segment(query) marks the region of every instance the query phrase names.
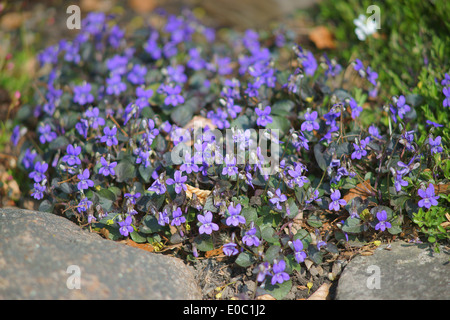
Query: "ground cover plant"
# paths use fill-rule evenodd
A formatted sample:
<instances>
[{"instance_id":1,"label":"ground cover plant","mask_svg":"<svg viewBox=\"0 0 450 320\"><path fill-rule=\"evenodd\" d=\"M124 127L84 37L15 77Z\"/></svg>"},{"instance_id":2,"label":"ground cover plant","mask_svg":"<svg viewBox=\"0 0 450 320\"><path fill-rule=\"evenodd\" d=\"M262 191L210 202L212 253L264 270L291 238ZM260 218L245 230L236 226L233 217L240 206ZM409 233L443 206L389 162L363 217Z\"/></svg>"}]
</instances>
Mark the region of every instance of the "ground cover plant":
<instances>
[{"instance_id":1,"label":"ground cover plant","mask_svg":"<svg viewBox=\"0 0 450 320\"><path fill-rule=\"evenodd\" d=\"M414 102L408 92L379 97L378 69L357 58L342 63L327 55L315 55L297 43L282 28L261 35L255 31L218 33L204 26L190 11L179 17L160 12L151 24L128 35L105 13L88 13L75 39L60 41L38 54L39 65L49 71L39 81L33 103L23 105L16 119L19 124L13 132L12 143L20 146L19 166L28 174L33 197L40 201L40 210L62 214L113 240L129 239L138 244L150 243L156 252L177 246L179 255L190 262L217 250L239 266L250 269L260 287L277 299L283 298L291 289L293 276L308 260L320 266L325 256L337 254L352 241L380 241L401 234L413 241L420 241L419 234L404 231L414 222L430 242L448 241L448 226L445 222L450 200L445 190L450 174L446 135L442 135L442 124L430 121L425 134L419 135ZM436 86L441 93L449 90L448 73L437 79ZM35 139L25 141L21 135L25 126ZM441 96L444 110L448 111L448 102Z\"/></svg>"}]
</instances>

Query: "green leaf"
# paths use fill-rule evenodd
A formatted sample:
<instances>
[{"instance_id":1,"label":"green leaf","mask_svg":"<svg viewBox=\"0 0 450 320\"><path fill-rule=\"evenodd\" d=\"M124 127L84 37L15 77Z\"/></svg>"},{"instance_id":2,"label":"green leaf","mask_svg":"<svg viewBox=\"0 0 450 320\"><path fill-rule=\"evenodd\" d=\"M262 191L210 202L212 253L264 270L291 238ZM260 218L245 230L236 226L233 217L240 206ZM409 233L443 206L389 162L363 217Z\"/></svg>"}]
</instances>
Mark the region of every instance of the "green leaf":
<instances>
[{"instance_id":1,"label":"green leaf","mask_svg":"<svg viewBox=\"0 0 450 320\"><path fill-rule=\"evenodd\" d=\"M290 291L292 287L292 280L289 280L284 282L280 284L278 283L274 285L271 284L270 280L266 280L265 288L265 292L266 291L277 300L282 300Z\"/></svg>"},{"instance_id":2,"label":"green leaf","mask_svg":"<svg viewBox=\"0 0 450 320\"><path fill-rule=\"evenodd\" d=\"M152 166L150 166L150 165L145 168L143 165L140 165L138 170L140 175L144 180L144 181L148 183L150 180L152 174L154 170Z\"/></svg>"},{"instance_id":3,"label":"green leaf","mask_svg":"<svg viewBox=\"0 0 450 320\"><path fill-rule=\"evenodd\" d=\"M97 193L99 197L102 197L112 201L114 201L116 200L116 196L112 191L105 188L100 190Z\"/></svg>"},{"instance_id":4,"label":"green leaf","mask_svg":"<svg viewBox=\"0 0 450 320\"><path fill-rule=\"evenodd\" d=\"M348 218L345 222L343 227L342 228L343 231L347 233L359 233L363 231L363 225L361 224L361 220L357 218Z\"/></svg>"},{"instance_id":5,"label":"green leaf","mask_svg":"<svg viewBox=\"0 0 450 320\"><path fill-rule=\"evenodd\" d=\"M195 237L194 242L196 244L196 248L200 251L207 252L205 251L210 251L214 249L214 245L211 236L204 234L202 234Z\"/></svg>"},{"instance_id":6,"label":"green leaf","mask_svg":"<svg viewBox=\"0 0 450 320\"><path fill-rule=\"evenodd\" d=\"M47 212L52 213L53 211L53 207L52 203L48 200L43 200L40 204L38 210L39 211L43 212Z\"/></svg>"},{"instance_id":7,"label":"green leaf","mask_svg":"<svg viewBox=\"0 0 450 320\"><path fill-rule=\"evenodd\" d=\"M307 230L303 229L299 229L295 235L294 234L293 241L300 239L302 242L305 249L312 241L311 235L310 234Z\"/></svg>"},{"instance_id":8,"label":"green leaf","mask_svg":"<svg viewBox=\"0 0 450 320\"><path fill-rule=\"evenodd\" d=\"M274 263L272 262L279 257L281 251L281 247L278 245L273 245L269 247L265 253L265 261L269 262L270 264Z\"/></svg>"},{"instance_id":9,"label":"green leaf","mask_svg":"<svg viewBox=\"0 0 450 320\"><path fill-rule=\"evenodd\" d=\"M143 243L147 242L147 237L143 235L139 232L137 231L133 231L130 235L132 240L137 243Z\"/></svg>"},{"instance_id":10,"label":"green leaf","mask_svg":"<svg viewBox=\"0 0 450 320\"><path fill-rule=\"evenodd\" d=\"M136 176L134 164L129 161L125 160L122 160L124 161L119 162L115 169L116 175L116 180L119 182L123 182Z\"/></svg>"},{"instance_id":11,"label":"green leaf","mask_svg":"<svg viewBox=\"0 0 450 320\"><path fill-rule=\"evenodd\" d=\"M317 215L312 215L308 218L307 223L311 226L317 228L321 227L322 225L322 223L320 219Z\"/></svg>"},{"instance_id":12,"label":"green leaf","mask_svg":"<svg viewBox=\"0 0 450 320\"><path fill-rule=\"evenodd\" d=\"M289 120L285 117L277 116L273 116L272 119L273 120L272 123L267 124L266 128L272 129L276 129L280 130L280 139L282 135L288 132L291 126L291 124Z\"/></svg>"},{"instance_id":13,"label":"green leaf","mask_svg":"<svg viewBox=\"0 0 450 320\"><path fill-rule=\"evenodd\" d=\"M244 251L239 254L235 262L240 266L245 268L250 266L255 263L256 260L253 255L248 252Z\"/></svg>"},{"instance_id":14,"label":"green leaf","mask_svg":"<svg viewBox=\"0 0 450 320\"><path fill-rule=\"evenodd\" d=\"M250 224L252 221L256 221L257 217L258 219L256 208L251 207L247 207L242 209L241 214L246 220L246 224Z\"/></svg>"},{"instance_id":15,"label":"green leaf","mask_svg":"<svg viewBox=\"0 0 450 320\"><path fill-rule=\"evenodd\" d=\"M282 116L284 117L290 114L295 104L293 101L289 100L280 100L273 104L271 108L271 113L278 116Z\"/></svg>"},{"instance_id":16,"label":"green leaf","mask_svg":"<svg viewBox=\"0 0 450 320\"><path fill-rule=\"evenodd\" d=\"M289 198L288 201L288 206L290 213L289 211L288 217L290 218L294 218L299 212L299 210L296 204L294 199L293 198Z\"/></svg>"},{"instance_id":17,"label":"green leaf","mask_svg":"<svg viewBox=\"0 0 450 320\"><path fill-rule=\"evenodd\" d=\"M272 227L268 226L261 230L261 237L269 243L275 244L273 243L278 243L279 241L278 237L275 236L275 231Z\"/></svg>"},{"instance_id":18,"label":"green leaf","mask_svg":"<svg viewBox=\"0 0 450 320\"><path fill-rule=\"evenodd\" d=\"M69 143L68 139L64 136L60 136L50 142L49 147L51 150L64 149L66 148Z\"/></svg>"},{"instance_id":19,"label":"green leaf","mask_svg":"<svg viewBox=\"0 0 450 320\"><path fill-rule=\"evenodd\" d=\"M213 213L217 213L218 212L218 208L214 205L213 200L213 196L209 196L206 200L204 206L204 211L209 211Z\"/></svg>"},{"instance_id":20,"label":"green leaf","mask_svg":"<svg viewBox=\"0 0 450 320\"><path fill-rule=\"evenodd\" d=\"M146 215L142 221L143 223L143 227L139 230L143 233L148 234L155 233L161 231L163 227L162 226L158 224L158 221L156 217L152 215L148 214L149 215Z\"/></svg>"},{"instance_id":21,"label":"green leaf","mask_svg":"<svg viewBox=\"0 0 450 320\"><path fill-rule=\"evenodd\" d=\"M392 227L388 229L388 232L393 235L398 234L402 232L402 230L401 226L397 225L392 225Z\"/></svg>"}]
</instances>

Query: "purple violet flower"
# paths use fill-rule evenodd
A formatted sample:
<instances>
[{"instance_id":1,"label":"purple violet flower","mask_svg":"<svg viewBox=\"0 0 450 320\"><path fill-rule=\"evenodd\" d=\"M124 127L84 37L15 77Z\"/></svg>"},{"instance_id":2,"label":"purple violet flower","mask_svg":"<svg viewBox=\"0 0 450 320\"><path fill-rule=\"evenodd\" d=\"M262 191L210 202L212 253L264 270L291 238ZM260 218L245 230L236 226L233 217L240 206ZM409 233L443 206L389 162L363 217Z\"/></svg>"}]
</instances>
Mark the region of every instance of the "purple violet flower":
<instances>
[{"instance_id":1,"label":"purple violet flower","mask_svg":"<svg viewBox=\"0 0 450 320\"><path fill-rule=\"evenodd\" d=\"M29 175L30 178L34 179L35 182L39 183L44 179L46 178L45 173L46 172L48 168L48 164L44 162L36 162L34 166L34 171L32 171Z\"/></svg>"},{"instance_id":2,"label":"purple violet flower","mask_svg":"<svg viewBox=\"0 0 450 320\"><path fill-rule=\"evenodd\" d=\"M387 212L384 210L377 212L377 218L379 222L375 227L375 231L376 230L386 231L385 230L387 227L388 229L392 227L391 223L387 221Z\"/></svg>"},{"instance_id":3,"label":"purple violet flower","mask_svg":"<svg viewBox=\"0 0 450 320\"><path fill-rule=\"evenodd\" d=\"M286 264L284 260L282 260L278 262L274 262L273 268L272 269L274 273L271 280L271 284L274 285L277 283L284 283L282 282L287 281L290 279L289 275L285 272L284 271L286 267Z\"/></svg>"},{"instance_id":4,"label":"purple violet flower","mask_svg":"<svg viewBox=\"0 0 450 320\"><path fill-rule=\"evenodd\" d=\"M182 216L182 213L181 208L177 208L172 214L173 219L171 223L172 226L177 225L175 226L180 226L181 224L186 222L186 220L184 216Z\"/></svg>"},{"instance_id":5,"label":"purple violet flower","mask_svg":"<svg viewBox=\"0 0 450 320\"><path fill-rule=\"evenodd\" d=\"M114 126L110 129L109 127L105 127L103 130L104 136L102 136L100 141L107 144L107 146L117 145L118 143L118 141L116 137L117 132L117 128L118 127Z\"/></svg>"},{"instance_id":6,"label":"purple violet flower","mask_svg":"<svg viewBox=\"0 0 450 320\"><path fill-rule=\"evenodd\" d=\"M100 160L100 162L102 166L99 170L99 173L106 177L110 175L113 176L115 175L115 170L113 169L117 166L117 162L108 163L110 162L104 159L106 158L102 157Z\"/></svg>"},{"instance_id":7,"label":"purple violet flower","mask_svg":"<svg viewBox=\"0 0 450 320\"><path fill-rule=\"evenodd\" d=\"M122 236L126 237L130 234L128 233L132 233L134 229L133 228L131 225L132 223L132 218L129 214L125 219L124 221L118 222L119 226L120 226L119 231Z\"/></svg>"},{"instance_id":8,"label":"purple violet flower","mask_svg":"<svg viewBox=\"0 0 450 320\"><path fill-rule=\"evenodd\" d=\"M46 142L50 142L57 138L57 134L56 133L52 131L51 126L48 124L43 125L45 126L40 126L38 130L38 131L40 134L40 135L39 139L42 144L45 144Z\"/></svg>"},{"instance_id":9,"label":"purple violet flower","mask_svg":"<svg viewBox=\"0 0 450 320\"><path fill-rule=\"evenodd\" d=\"M317 111L314 111L310 113L305 113L305 122L302 123L301 128L302 131L309 131L318 130L320 127L316 120L318 116L318 115Z\"/></svg>"},{"instance_id":10,"label":"purple violet flower","mask_svg":"<svg viewBox=\"0 0 450 320\"><path fill-rule=\"evenodd\" d=\"M73 101L81 105L90 104L94 102L94 96L90 93L91 89L91 84L87 83L84 84L79 86L74 86L74 94Z\"/></svg>"},{"instance_id":11,"label":"purple violet flower","mask_svg":"<svg viewBox=\"0 0 450 320\"><path fill-rule=\"evenodd\" d=\"M257 230L255 227L252 227L251 229L247 231L242 239L243 242L248 246L254 246L258 247L262 241L255 235Z\"/></svg>"},{"instance_id":12,"label":"purple violet flower","mask_svg":"<svg viewBox=\"0 0 450 320\"><path fill-rule=\"evenodd\" d=\"M430 148L431 154L440 153L444 150L443 149L441 146L441 136L437 136L433 141L433 139L431 136L429 139L429 144L431 148L431 150Z\"/></svg>"},{"instance_id":13,"label":"purple violet flower","mask_svg":"<svg viewBox=\"0 0 450 320\"><path fill-rule=\"evenodd\" d=\"M80 165L81 165L81 161L78 156L80 155L81 151L81 146L74 147L72 144L69 144L66 149L67 155L65 155L62 159L62 161L65 161L69 166Z\"/></svg>"},{"instance_id":14,"label":"purple violet flower","mask_svg":"<svg viewBox=\"0 0 450 320\"><path fill-rule=\"evenodd\" d=\"M402 118L403 120L404 115L410 111L411 110L410 106L405 103L405 97L402 95L398 98L397 103L397 113L401 120Z\"/></svg>"},{"instance_id":15,"label":"purple violet flower","mask_svg":"<svg viewBox=\"0 0 450 320\"><path fill-rule=\"evenodd\" d=\"M418 191L418 195L423 198L418 202L418 206L420 207L424 207L428 209L432 206L434 206L438 205L438 201L437 200L441 196L435 196L435 191L434 187L432 183L430 183L426 190L420 189Z\"/></svg>"},{"instance_id":16,"label":"purple violet flower","mask_svg":"<svg viewBox=\"0 0 450 320\"><path fill-rule=\"evenodd\" d=\"M214 231L218 231L220 227L216 224L212 222L213 216L211 212L207 211L204 215L198 215L197 217L198 221L202 224L199 228L199 233L201 234L205 233L207 234L211 234L213 230Z\"/></svg>"},{"instance_id":17,"label":"purple violet flower","mask_svg":"<svg viewBox=\"0 0 450 320\"><path fill-rule=\"evenodd\" d=\"M272 204L275 204L277 209L279 210L283 209L282 208L280 204L280 203L284 202L287 200L287 196L281 193L281 191L279 188L275 191L275 195L269 200Z\"/></svg>"},{"instance_id":18,"label":"purple violet flower","mask_svg":"<svg viewBox=\"0 0 450 320\"><path fill-rule=\"evenodd\" d=\"M266 106L263 111L262 109L256 108L255 111L258 116L257 122L256 120L257 125L264 127L268 124L273 122L273 120L271 116L270 115L271 111L271 107L270 106Z\"/></svg>"},{"instance_id":19,"label":"purple violet flower","mask_svg":"<svg viewBox=\"0 0 450 320\"><path fill-rule=\"evenodd\" d=\"M246 223L246 219L242 216L240 214L242 208L241 204L237 204L236 206L233 206L231 203L229 207L228 206L228 211L230 215L226 220L226 223L229 227L230 225L237 226L240 224L244 224Z\"/></svg>"},{"instance_id":20,"label":"purple violet flower","mask_svg":"<svg viewBox=\"0 0 450 320\"><path fill-rule=\"evenodd\" d=\"M341 194L339 190L335 190L330 196L332 201L329 205L329 210L339 211L340 209L340 205L345 206L347 202L343 199L339 199L341 198Z\"/></svg>"},{"instance_id":21,"label":"purple violet flower","mask_svg":"<svg viewBox=\"0 0 450 320\"><path fill-rule=\"evenodd\" d=\"M89 179L90 175L88 168L87 170L86 168L83 172L77 175L78 179L80 180L77 185L79 191L80 190L85 189L89 189L89 187L93 187L94 186L94 182L93 181Z\"/></svg>"},{"instance_id":22,"label":"purple violet flower","mask_svg":"<svg viewBox=\"0 0 450 320\"><path fill-rule=\"evenodd\" d=\"M444 96L445 94L445 99L443 101L443 107L450 107L450 86L448 87L444 87L442 92L443 92Z\"/></svg>"},{"instance_id":23,"label":"purple violet flower","mask_svg":"<svg viewBox=\"0 0 450 320\"><path fill-rule=\"evenodd\" d=\"M39 200L40 200L44 197L44 193L46 190L46 186L35 182L34 185L34 191L31 195L34 199Z\"/></svg>"},{"instance_id":24,"label":"purple violet flower","mask_svg":"<svg viewBox=\"0 0 450 320\"><path fill-rule=\"evenodd\" d=\"M94 107L93 109L88 109L85 113L86 116L89 120L90 126L95 129L99 128L97 127L100 126L104 126L105 124L105 119L99 116L99 112L100 112L98 107Z\"/></svg>"},{"instance_id":25,"label":"purple violet flower","mask_svg":"<svg viewBox=\"0 0 450 320\"><path fill-rule=\"evenodd\" d=\"M303 244L301 240L300 239L296 239L298 240L293 241L294 250L295 254L294 253L295 260L299 263L304 262L305 257L306 259L306 254L303 250Z\"/></svg>"},{"instance_id":26,"label":"purple violet flower","mask_svg":"<svg viewBox=\"0 0 450 320\"><path fill-rule=\"evenodd\" d=\"M233 243L234 242L231 242L224 244L222 248L224 254L228 256L230 256L238 254L239 252L237 248L237 244Z\"/></svg>"},{"instance_id":27,"label":"purple violet flower","mask_svg":"<svg viewBox=\"0 0 450 320\"><path fill-rule=\"evenodd\" d=\"M238 174L238 169L236 166L236 161L237 163L236 157L232 156L232 158L227 154L225 158L225 166L224 166L222 171L222 175L234 176L234 175Z\"/></svg>"},{"instance_id":28,"label":"purple violet flower","mask_svg":"<svg viewBox=\"0 0 450 320\"><path fill-rule=\"evenodd\" d=\"M174 179L170 178L167 179L166 182L169 185L175 184L175 191L178 195L182 190L186 191L187 189L187 185L186 187L185 183L187 179L187 176L182 176L182 171L177 170L174 174Z\"/></svg>"}]
</instances>

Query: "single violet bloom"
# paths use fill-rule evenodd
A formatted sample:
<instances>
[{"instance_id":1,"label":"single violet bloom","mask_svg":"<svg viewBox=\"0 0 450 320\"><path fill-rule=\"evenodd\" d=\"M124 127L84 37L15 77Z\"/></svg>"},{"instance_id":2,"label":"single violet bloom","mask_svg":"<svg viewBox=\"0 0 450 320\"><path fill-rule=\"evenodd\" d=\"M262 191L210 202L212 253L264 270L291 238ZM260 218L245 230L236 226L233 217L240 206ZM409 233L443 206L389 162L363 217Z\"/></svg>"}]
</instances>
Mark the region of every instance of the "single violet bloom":
<instances>
[{"instance_id":1,"label":"single violet bloom","mask_svg":"<svg viewBox=\"0 0 450 320\"><path fill-rule=\"evenodd\" d=\"M93 181L89 179L90 175L88 168L87 170L86 168L83 172L77 175L78 179L80 180L77 185L79 191L80 190L85 189L89 189L89 187L93 187L94 186L94 182Z\"/></svg>"},{"instance_id":2,"label":"single violet bloom","mask_svg":"<svg viewBox=\"0 0 450 320\"><path fill-rule=\"evenodd\" d=\"M287 200L287 196L283 194L282 194L280 189L278 189L275 191L275 195L269 200L272 204L275 204L277 209L279 210L283 209L282 208L280 204L280 203L284 202Z\"/></svg>"},{"instance_id":3,"label":"single violet bloom","mask_svg":"<svg viewBox=\"0 0 450 320\"><path fill-rule=\"evenodd\" d=\"M72 144L69 144L66 149L67 154L62 158L62 161L66 162L69 166L80 165L81 165L81 161L79 158L79 156L81 152L81 146L74 147Z\"/></svg>"},{"instance_id":4,"label":"single violet bloom","mask_svg":"<svg viewBox=\"0 0 450 320\"><path fill-rule=\"evenodd\" d=\"M392 227L391 223L387 221L387 212L384 210L377 212L377 218L379 222L375 227L375 231L376 230L386 231L385 230L387 227L388 229Z\"/></svg>"},{"instance_id":5,"label":"single violet bloom","mask_svg":"<svg viewBox=\"0 0 450 320\"><path fill-rule=\"evenodd\" d=\"M434 140L431 136L429 139L429 144L431 148L431 150L430 148L431 154L440 153L444 150L443 149L441 146L441 136L437 136Z\"/></svg>"},{"instance_id":6,"label":"single violet bloom","mask_svg":"<svg viewBox=\"0 0 450 320\"><path fill-rule=\"evenodd\" d=\"M330 197L331 197L332 202L330 202L329 206L329 210L339 211L340 210L340 206L344 206L348 203L343 199L341 199L341 194L339 190L337 190L333 192Z\"/></svg>"},{"instance_id":7,"label":"single violet bloom","mask_svg":"<svg viewBox=\"0 0 450 320\"><path fill-rule=\"evenodd\" d=\"M224 244L222 248L224 254L228 256L230 256L238 254L239 252L237 248L237 244L233 243L234 242L231 242Z\"/></svg>"},{"instance_id":8,"label":"single violet bloom","mask_svg":"<svg viewBox=\"0 0 450 320\"><path fill-rule=\"evenodd\" d=\"M132 233L134 229L133 228L131 225L132 223L132 218L129 214L125 219L124 221L118 222L119 226L120 226L119 231L122 236L126 237L131 233Z\"/></svg>"},{"instance_id":9,"label":"single violet bloom","mask_svg":"<svg viewBox=\"0 0 450 320\"><path fill-rule=\"evenodd\" d=\"M246 219L242 216L240 214L242 208L241 204L237 204L236 206L233 206L231 203L229 207L228 206L228 211L230 215L226 220L226 223L229 227L230 225L237 226L240 224L244 224L246 223Z\"/></svg>"},{"instance_id":10,"label":"single violet bloom","mask_svg":"<svg viewBox=\"0 0 450 320\"><path fill-rule=\"evenodd\" d=\"M57 138L57 134L56 133L52 131L51 126L48 124L43 125L45 126L40 126L38 130L38 131L40 134L40 135L39 139L42 144L45 144L46 142L50 142Z\"/></svg>"},{"instance_id":11,"label":"single violet bloom","mask_svg":"<svg viewBox=\"0 0 450 320\"><path fill-rule=\"evenodd\" d=\"M181 208L177 208L172 214L173 219L171 224L172 226L177 225L175 226L180 226L181 224L186 222L186 220L184 216L182 216L182 213Z\"/></svg>"},{"instance_id":12,"label":"single violet bloom","mask_svg":"<svg viewBox=\"0 0 450 320\"><path fill-rule=\"evenodd\" d=\"M432 205L433 206L439 205L437 200L441 196L435 196L435 191L434 187L432 183L430 183L426 190L420 189L418 191L418 195L423 198L418 202L418 206L420 207L424 207L428 209L430 209Z\"/></svg>"},{"instance_id":13,"label":"single violet bloom","mask_svg":"<svg viewBox=\"0 0 450 320\"><path fill-rule=\"evenodd\" d=\"M301 128L302 131L310 131L317 130L320 128L318 123L316 121L318 115L317 111L314 111L310 113L305 113L305 122L302 123Z\"/></svg>"},{"instance_id":14,"label":"single violet bloom","mask_svg":"<svg viewBox=\"0 0 450 320\"><path fill-rule=\"evenodd\" d=\"M300 239L296 239L298 240L293 241L294 251L295 252L294 255L295 259L297 262L298 263L304 262L305 258L306 258L306 254L303 250L303 244L301 240Z\"/></svg>"},{"instance_id":15,"label":"single violet bloom","mask_svg":"<svg viewBox=\"0 0 450 320\"><path fill-rule=\"evenodd\" d=\"M256 108L255 111L258 116L258 118L256 122L259 126L265 127L267 124L272 123L273 120L271 116L270 115L271 111L271 107L270 106L266 106L263 111L262 109Z\"/></svg>"},{"instance_id":16,"label":"single violet bloom","mask_svg":"<svg viewBox=\"0 0 450 320\"><path fill-rule=\"evenodd\" d=\"M411 110L410 106L405 103L405 97L402 95L398 98L397 103L397 113L401 120L402 118L403 120L404 115L410 111Z\"/></svg>"},{"instance_id":17,"label":"single violet bloom","mask_svg":"<svg viewBox=\"0 0 450 320\"><path fill-rule=\"evenodd\" d=\"M213 216L211 212L207 211L204 215L198 215L197 217L198 221L202 224L199 228L199 233L201 234L205 233L207 234L211 234L213 230L214 231L218 231L220 227L216 224L212 222Z\"/></svg>"},{"instance_id":18,"label":"single violet bloom","mask_svg":"<svg viewBox=\"0 0 450 320\"><path fill-rule=\"evenodd\" d=\"M90 109L85 112L86 117L89 119L90 126L95 129L96 129L100 126L104 126L105 124L105 119L99 116L99 114L100 112L98 107L94 107L93 109Z\"/></svg>"},{"instance_id":19,"label":"single violet bloom","mask_svg":"<svg viewBox=\"0 0 450 320\"><path fill-rule=\"evenodd\" d=\"M94 102L94 96L90 93L91 91L91 84L87 83L84 84L79 86L74 86L74 94L73 101L81 105L90 104Z\"/></svg>"},{"instance_id":20,"label":"single violet bloom","mask_svg":"<svg viewBox=\"0 0 450 320\"><path fill-rule=\"evenodd\" d=\"M43 179L47 178L45 176L45 172L46 172L48 168L48 164L44 162L36 162L34 166L34 171L32 171L29 175L30 178L34 179L35 182L40 183Z\"/></svg>"},{"instance_id":21,"label":"single violet bloom","mask_svg":"<svg viewBox=\"0 0 450 320\"><path fill-rule=\"evenodd\" d=\"M255 227L253 227L245 233L244 237L242 239L243 243L247 245L248 246L259 246L261 242L261 240L255 235L257 230Z\"/></svg>"},{"instance_id":22,"label":"single violet bloom","mask_svg":"<svg viewBox=\"0 0 450 320\"><path fill-rule=\"evenodd\" d=\"M182 172L178 170L174 172L174 179L170 178L167 179L166 182L169 185L175 184L175 191L178 195L182 190L186 191L187 189L187 187L185 183L187 179L187 176L182 176Z\"/></svg>"},{"instance_id":23,"label":"single violet bloom","mask_svg":"<svg viewBox=\"0 0 450 320\"><path fill-rule=\"evenodd\" d=\"M114 176L115 174L115 170L113 169L117 166L117 162L111 162L107 161L103 156L100 160L100 162L102 166L99 170L99 173L106 177L107 176Z\"/></svg>"},{"instance_id":24,"label":"single violet bloom","mask_svg":"<svg viewBox=\"0 0 450 320\"><path fill-rule=\"evenodd\" d=\"M117 145L118 143L118 141L116 137L117 131L117 127L114 126L110 129L109 127L105 127L103 130L104 136L102 136L100 141L107 144L107 146Z\"/></svg>"},{"instance_id":25,"label":"single violet bloom","mask_svg":"<svg viewBox=\"0 0 450 320\"><path fill-rule=\"evenodd\" d=\"M443 92L444 96L445 94L445 99L443 101L443 107L449 107L450 105L450 86L448 87L444 87L442 92Z\"/></svg>"},{"instance_id":26,"label":"single violet bloom","mask_svg":"<svg viewBox=\"0 0 450 320\"><path fill-rule=\"evenodd\" d=\"M39 200L40 200L44 197L44 193L46 190L46 186L39 183L34 183L34 191L31 195L34 199Z\"/></svg>"},{"instance_id":27,"label":"single violet bloom","mask_svg":"<svg viewBox=\"0 0 450 320\"><path fill-rule=\"evenodd\" d=\"M284 271L286 267L286 264L284 260L282 260L278 262L275 262L272 268L274 273L271 280L271 284L274 285L277 283L284 283L282 282L287 281L290 279L289 275L285 272Z\"/></svg>"}]
</instances>

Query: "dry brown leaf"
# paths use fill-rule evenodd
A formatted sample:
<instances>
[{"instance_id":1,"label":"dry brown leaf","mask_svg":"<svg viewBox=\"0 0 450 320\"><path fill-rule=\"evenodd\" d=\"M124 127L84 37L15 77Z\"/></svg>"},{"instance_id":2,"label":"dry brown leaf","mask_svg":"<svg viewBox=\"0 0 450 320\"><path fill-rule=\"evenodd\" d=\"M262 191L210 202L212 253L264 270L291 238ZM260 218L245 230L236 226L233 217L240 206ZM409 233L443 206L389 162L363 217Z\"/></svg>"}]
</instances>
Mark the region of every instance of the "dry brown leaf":
<instances>
[{"instance_id":1,"label":"dry brown leaf","mask_svg":"<svg viewBox=\"0 0 450 320\"><path fill-rule=\"evenodd\" d=\"M153 0L128 0L128 3L131 8L138 13L148 13L152 11L156 8L157 4L157 1Z\"/></svg>"},{"instance_id":2,"label":"dry brown leaf","mask_svg":"<svg viewBox=\"0 0 450 320\"><path fill-rule=\"evenodd\" d=\"M3 29L10 30L14 30L19 28L22 24L25 21L31 17L31 13L29 12L11 12L3 15L1 19L0 25Z\"/></svg>"},{"instance_id":3,"label":"dry brown leaf","mask_svg":"<svg viewBox=\"0 0 450 320\"><path fill-rule=\"evenodd\" d=\"M334 39L333 35L329 29L327 27L323 26L319 26L315 28L309 33L309 37L311 41L315 44L318 49L335 49L336 47L336 43Z\"/></svg>"},{"instance_id":4,"label":"dry brown leaf","mask_svg":"<svg viewBox=\"0 0 450 320\"><path fill-rule=\"evenodd\" d=\"M204 205L206 201L206 200L211 193L211 191L209 190L202 190L189 185L185 185L187 186L186 195L189 199L192 198L193 194L197 194L196 195L202 205Z\"/></svg>"},{"instance_id":5,"label":"dry brown leaf","mask_svg":"<svg viewBox=\"0 0 450 320\"><path fill-rule=\"evenodd\" d=\"M268 294L263 294L265 295L261 295L257 297L256 296L256 300L277 300L274 297Z\"/></svg>"},{"instance_id":6,"label":"dry brown leaf","mask_svg":"<svg viewBox=\"0 0 450 320\"><path fill-rule=\"evenodd\" d=\"M150 252L153 252L154 250L153 246L149 243L142 243L144 244L137 243L134 241L130 239L127 239L122 242L126 244L127 245L133 247Z\"/></svg>"},{"instance_id":7,"label":"dry brown leaf","mask_svg":"<svg viewBox=\"0 0 450 320\"><path fill-rule=\"evenodd\" d=\"M364 251L360 253L362 256L370 256L374 254L373 251Z\"/></svg>"},{"instance_id":8,"label":"dry brown leaf","mask_svg":"<svg viewBox=\"0 0 450 320\"><path fill-rule=\"evenodd\" d=\"M212 120L198 115L196 115L182 128L187 130L191 129L202 128L204 128L207 126L212 130L216 129L217 128L212 122ZM200 124L200 128L199 126Z\"/></svg>"},{"instance_id":9,"label":"dry brown leaf","mask_svg":"<svg viewBox=\"0 0 450 320\"><path fill-rule=\"evenodd\" d=\"M357 197L361 197L362 200L366 199L369 195L370 196L373 189L371 185L370 184L370 180L366 180L365 182L357 184L355 188L349 189L349 191L343 198L348 204L353 198Z\"/></svg>"},{"instance_id":10,"label":"dry brown leaf","mask_svg":"<svg viewBox=\"0 0 450 320\"><path fill-rule=\"evenodd\" d=\"M111 1L105 0L81 0L80 5L82 11L107 11L111 9L113 5Z\"/></svg>"},{"instance_id":11,"label":"dry brown leaf","mask_svg":"<svg viewBox=\"0 0 450 320\"><path fill-rule=\"evenodd\" d=\"M306 300L327 300L327 299L329 292L330 284L324 283Z\"/></svg>"},{"instance_id":12,"label":"dry brown leaf","mask_svg":"<svg viewBox=\"0 0 450 320\"><path fill-rule=\"evenodd\" d=\"M450 194L450 184L436 184L438 185L434 185L435 192L436 196L438 194Z\"/></svg>"},{"instance_id":13,"label":"dry brown leaf","mask_svg":"<svg viewBox=\"0 0 450 320\"><path fill-rule=\"evenodd\" d=\"M205 252L205 257L208 258L217 256L224 255L223 252L223 246L222 246L219 248L215 249Z\"/></svg>"}]
</instances>

